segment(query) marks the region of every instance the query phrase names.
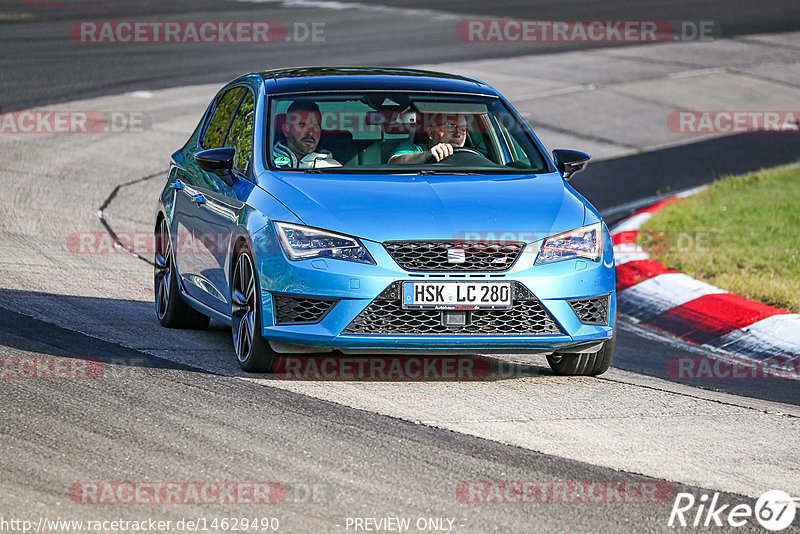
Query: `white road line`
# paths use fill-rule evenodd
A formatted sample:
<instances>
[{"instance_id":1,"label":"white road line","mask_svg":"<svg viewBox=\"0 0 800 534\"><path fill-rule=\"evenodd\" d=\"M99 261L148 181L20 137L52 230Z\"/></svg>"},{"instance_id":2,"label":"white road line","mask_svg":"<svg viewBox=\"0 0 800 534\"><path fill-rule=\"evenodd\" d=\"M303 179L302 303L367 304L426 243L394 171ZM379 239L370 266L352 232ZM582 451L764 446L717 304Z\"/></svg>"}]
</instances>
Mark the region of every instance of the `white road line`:
<instances>
[{"instance_id":1,"label":"white road line","mask_svg":"<svg viewBox=\"0 0 800 534\"><path fill-rule=\"evenodd\" d=\"M723 73L728 70L724 67L715 67L711 68L697 69L678 72L669 74L667 78L673 79L677 79L708 75L713 74Z\"/></svg>"},{"instance_id":2,"label":"white road line","mask_svg":"<svg viewBox=\"0 0 800 534\"><path fill-rule=\"evenodd\" d=\"M293 8L310 8L334 10L340 11L354 9L364 11L379 13L401 14L409 16L417 16L432 20L462 20L471 16L470 14L462 13L457 14L428 9L408 8L404 8L370 4L358 2L346 2L330 0L281 0L276 2L275 0L235 0L244 3L278 3L280 7Z\"/></svg>"},{"instance_id":3,"label":"white road line","mask_svg":"<svg viewBox=\"0 0 800 534\"><path fill-rule=\"evenodd\" d=\"M638 244L623 244L614 246L614 257L616 266L618 267L632 261L641 261L650 259L650 255Z\"/></svg>"},{"instance_id":4,"label":"white road line","mask_svg":"<svg viewBox=\"0 0 800 534\"><path fill-rule=\"evenodd\" d=\"M641 226L652 218L653 214L648 212L637 214L623 221L614 227L611 233L612 235L626 231L637 231Z\"/></svg>"},{"instance_id":5,"label":"white road line","mask_svg":"<svg viewBox=\"0 0 800 534\"><path fill-rule=\"evenodd\" d=\"M597 89L597 85L593 83L587 84L575 85L551 90L519 95L512 98L515 101L521 101L530 100L575 93L587 91L593 91Z\"/></svg>"}]
</instances>

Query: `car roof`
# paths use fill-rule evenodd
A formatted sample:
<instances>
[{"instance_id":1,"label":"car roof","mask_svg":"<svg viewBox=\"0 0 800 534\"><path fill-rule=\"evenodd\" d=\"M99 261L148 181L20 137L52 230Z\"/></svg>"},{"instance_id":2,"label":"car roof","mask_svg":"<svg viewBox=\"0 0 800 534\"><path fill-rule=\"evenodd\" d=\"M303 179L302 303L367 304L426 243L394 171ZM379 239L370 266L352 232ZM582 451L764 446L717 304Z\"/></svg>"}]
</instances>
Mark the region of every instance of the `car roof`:
<instances>
[{"instance_id":1,"label":"car roof","mask_svg":"<svg viewBox=\"0 0 800 534\"><path fill-rule=\"evenodd\" d=\"M301 67L270 70L258 73L264 80L270 93L289 93L321 91L364 90L457 92L461 93L499 96L495 90L483 82L472 78L451 74L415 69L384 67Z\"/></svg>"}]
</instances>

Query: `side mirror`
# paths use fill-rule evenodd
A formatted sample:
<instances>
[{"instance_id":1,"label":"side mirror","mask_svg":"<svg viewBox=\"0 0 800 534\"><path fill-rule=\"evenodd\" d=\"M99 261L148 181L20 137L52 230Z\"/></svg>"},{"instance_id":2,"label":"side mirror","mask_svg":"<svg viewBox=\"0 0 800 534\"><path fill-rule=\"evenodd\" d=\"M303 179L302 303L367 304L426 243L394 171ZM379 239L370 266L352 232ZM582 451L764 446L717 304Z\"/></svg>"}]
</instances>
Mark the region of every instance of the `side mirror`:
<instances>
[{"instance_id":1,"label":"side mirror","mask_svg":"<svg viewBox=\"0 0 800 534\"><path fill-rule=\"evenodd\" d=\"M232 186L234 182L234 177L231 171L232 169L235 152L235 148L217 148L201 151L195 154L194 157L201 169L207 172L213 173L220 177L227 185Z\"/></svg>"},{"instance_id":2,"label":"side mirror","mask_svg":"<svg viewBox=\"0 0 800 534\"><path fill-rule=\"evenodd\" d=\"M569 180L572 175L584 169L591 156L583 152L573 150L557 149L553 151L554 162L556 166L561 173L565 180Z\"/></svg>"}]
</instances>

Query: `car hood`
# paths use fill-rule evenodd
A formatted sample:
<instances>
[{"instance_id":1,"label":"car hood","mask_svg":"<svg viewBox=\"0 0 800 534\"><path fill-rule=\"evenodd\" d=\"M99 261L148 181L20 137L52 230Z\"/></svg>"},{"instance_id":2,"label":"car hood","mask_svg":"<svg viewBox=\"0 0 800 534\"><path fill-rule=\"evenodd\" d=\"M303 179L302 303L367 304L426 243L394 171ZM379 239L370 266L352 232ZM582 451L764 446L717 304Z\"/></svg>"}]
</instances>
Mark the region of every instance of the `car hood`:
<instances>
[{"instance_id":1,"label":"car hood","mask_svg":"<svg viewBox=\"0 0 800 534\"><path fill-rule=\"evenodd\" d=\"M428 175L399 175L375 176L330 174L270 173L260 184L301 219L303 224L379 242L392 240L464 238L468 239L507 240L533 242L546 236L582 226L586 209L583 199L563 182L557 173L534 175L462 175L458 176Z\"/></svg>"}]
</instances>

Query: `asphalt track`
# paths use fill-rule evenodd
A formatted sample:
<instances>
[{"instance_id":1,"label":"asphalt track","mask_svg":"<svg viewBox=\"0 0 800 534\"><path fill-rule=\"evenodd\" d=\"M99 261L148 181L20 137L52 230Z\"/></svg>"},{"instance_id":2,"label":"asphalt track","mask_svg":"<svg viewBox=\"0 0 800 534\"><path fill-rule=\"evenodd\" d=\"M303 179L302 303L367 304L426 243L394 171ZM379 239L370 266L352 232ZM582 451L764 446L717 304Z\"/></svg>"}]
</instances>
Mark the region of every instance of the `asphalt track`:
<instances>
[{"instance_id":1,"label":"asphalt track","mask_svg":"<svg viewBox=\"0 0 800 534\"><path fill-rule=\"evenodd\" d=\"M398 66L546 53L602 46L585 43L477 43L460 41L453 29L465 18L504 18L546 20L619 20L712 21L719 37L745 36L751 34L800 30L796 0L658 1L613 0L608 2L560 1L448 1L432 3L420 1L337 2L308 0L249 2L210 0L175 0L168 2L130 2L79 0L56 2L37 0L7 0L0 4L0 43L2 47L0 77L0 109L6 111L105 94L136 90L228 81L242 73L262 69L302 65L383 65ZM70 22L86 20L150 20L154 17L181 21L204 20L274 20L286 26L324 22L325 42L278 42L265 45L238 44L234 46L199 44L86 44L67 39ZM351 9L332 9L319 6L349 5Z\"/></svg>"},{"instance_id":2,"label":"asphalt track","mask_svg":"<svg viewBox=\"0 0 800 534\"><path fill-rule=\"evenodd\" d=\"M75 211L92 213L108 196L114 185L139 178L155 167L132 147L118 149L123 173L107 183L95 173L81 185L70 181L87 157L103 158L102 147L82 147L80 141L39 147L55 159L41 166L48 185L15 183L15 175L35 180L38 163L27 159L22 145L6 146L2 167L8 209L0 221L5 243L0 292L0 352L4 356L94 357L105 364L105 380L67 381L3 380L0 413L2 515L35 519L44 515L85 518L252 515L248 506L186 505L177 512L168 505L88 507L66 499L66 489L75 482L97 480L278 480L290 489L286 503L256 514L279 516L288 532L342 531L347 517L455 517L456 532L664 531L672 502L650 505L470 505L457 501L454 489L465 480L599 481L664 480L695 495L720 487L739 487L722 472L718 480L690 486L675 481L695 475L675 464L673 477L643 477L651 468L624 459L636 456L635 448L618 450L619 463L574 460L584 456L534 417L554 445L518 446L513 438L481 439L492 431L468 429L471 422L409 416L380 402L402 404L403 384L277 383L273 380L245 378L227 357L229 332L217 326L206 332L163 332L157 328L144 297L127 287L146 279L147 266L133 257L89 258L77 265L60 263L61 227L68 226ZM323 47L286 46L265 57L259 49L193 46L160 49L100 47L91 51L64 40L64 25L74 19L169 16L181 20L258 17L277 20L315 20L312 8L218 2L164 3L69 2L54 10L49 2L3 3L2 12L29 13L37 22L3 23L2 108L6 110L134 90L224 81L260 62L274 66L307 63L310 50L317 64L407 64L532 53L530 48L499 47L475 51L461 43L436 41L436 23L420 20L430 5L407 3L390 21L384 12L362 9L324 12L330 35L347 34ZM433 399L459 407L447 395L463 395L465 411L498 402L497 412L509 412L497 384L535 396L539 411L568 426L571 419L579 421L572 439L593 444L598 431L591 418L610 421L604 431L625 436L625 413L615 419L613 408L644 410L642 434L653 433L660 421L676 435L663 437L669 443L700 436L690 425L708 425L709 440L695 442L699 456L714 446L714 418L724 422L742 412L757 423L742 423L753 440L758 427L783 438L793 435L769 424L799 417L797 381L723 381L678 383L665 374L667 359L699 352L628 324L621 329L613 373L597 381L556 379L539 362L512 365L514 377L493 377L475 388L492 393L480 402L451 384L419 383L424 395L410 406L422 414ZM746 171L797 159L796 137L741 135L594 163L573 184L601 209L705 183L722 173ZM473 14L527 18L709 18L720 21L727 35L796 30L800 24L781 2L697 3L688 17L682 2L658 2L658 8L633 2L540 4L503 2L465 5ZM159 188L160 177L125 188L108 206L112 226L149 218L135 205ZM797 488L798 471L771 456L738 458L756 469L787 473L785 488ZM752 496L771 487L752 487L748 491L722 492L721 503L754 503ZM376 58L375 43L403 38L408 46L389 48ZM460 5L446 2L436 6L437 13L459 13ZM633 168L639 170L613 189L605 185ZM305 490L313 485L319 496L311 499ZM39 233L41 244L26 241ZM780 405L790 413L774 415Z\"/></svg>"}]
</instances>

